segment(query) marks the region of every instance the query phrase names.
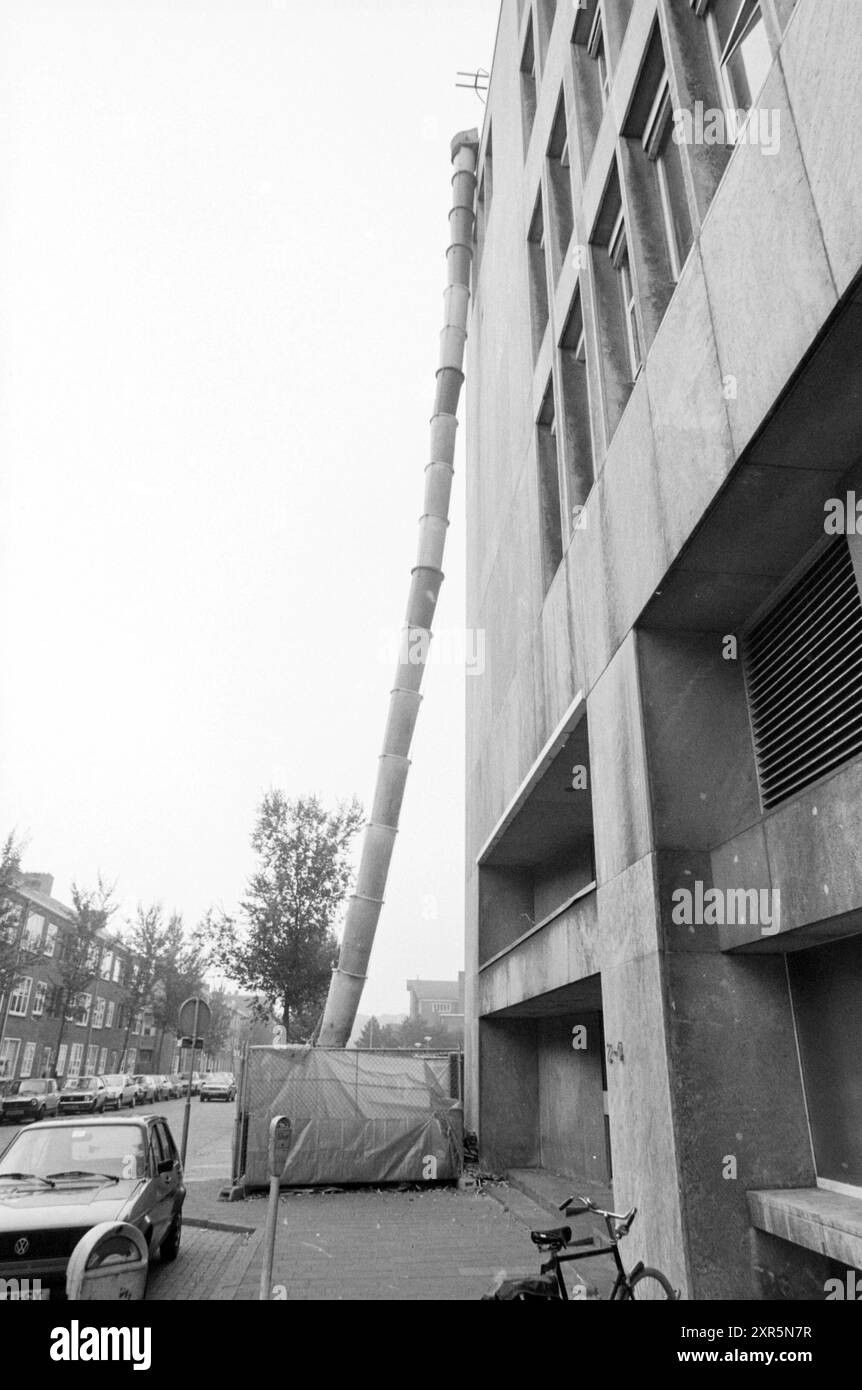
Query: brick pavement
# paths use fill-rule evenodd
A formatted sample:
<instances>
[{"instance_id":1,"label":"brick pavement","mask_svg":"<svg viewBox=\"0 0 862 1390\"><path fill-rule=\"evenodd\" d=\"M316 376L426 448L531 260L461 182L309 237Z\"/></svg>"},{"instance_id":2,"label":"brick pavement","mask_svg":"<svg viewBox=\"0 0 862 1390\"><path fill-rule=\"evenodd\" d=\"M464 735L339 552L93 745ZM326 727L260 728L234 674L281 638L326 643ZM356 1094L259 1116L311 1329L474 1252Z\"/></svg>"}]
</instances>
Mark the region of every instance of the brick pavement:
<instances>
[{"instance_id":1,"label":"brick pavement","mask_svg":"<svg viewBox=\"0 0 862 1390\"><path fill-rule=\"evenodd\" d=\"M524 1228L490 1198L444 1188L412 1192L360 1191L326 1194L283 1194L280 1204L280 1220L273 1280L288 1300L445 1301L479 1299L501 1270L511 1275L537 1272L532 1250ZM238 1299L256 1299L262 1256L253 1260L235 1295Z\"/></svg>"},{"instance_id":2,"label":"brick pavement","mask_svg":"<svg viewBox=\"0 0 862 1390\"><path fill-rule=\"evenodd\" d=\"M186 1221L183 1231L180 1254L174 1263L162 1265L157 1259L152 1268L146 1294L147 1301L207 1300L232 1299L247 1267L249 1259L260 1244L259 1233L218 1230L190 1225Z\"/></svg>"}]
</instances>

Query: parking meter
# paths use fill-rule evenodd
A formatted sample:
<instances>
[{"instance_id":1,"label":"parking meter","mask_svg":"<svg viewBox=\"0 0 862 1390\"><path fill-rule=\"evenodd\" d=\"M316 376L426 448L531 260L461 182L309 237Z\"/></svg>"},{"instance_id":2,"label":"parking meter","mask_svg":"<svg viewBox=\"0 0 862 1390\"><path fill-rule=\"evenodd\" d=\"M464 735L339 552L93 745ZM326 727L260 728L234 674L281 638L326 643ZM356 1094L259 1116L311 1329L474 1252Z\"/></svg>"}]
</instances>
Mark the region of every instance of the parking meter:
<instances>
[{"instance_id":1,"label":"parking meter","mask_svg":"<svg viewBox=\"0 0 862 1390\"><path fill-rule=\"evenodd\" d=\"M85 1234L74 1248L67 1267L66 1290L69 1301L143 1301L148 1271L148 1252L146 1241L137 1228L128 1223L106 1222L97 1225Z\"/></svg>"}]
</instances>

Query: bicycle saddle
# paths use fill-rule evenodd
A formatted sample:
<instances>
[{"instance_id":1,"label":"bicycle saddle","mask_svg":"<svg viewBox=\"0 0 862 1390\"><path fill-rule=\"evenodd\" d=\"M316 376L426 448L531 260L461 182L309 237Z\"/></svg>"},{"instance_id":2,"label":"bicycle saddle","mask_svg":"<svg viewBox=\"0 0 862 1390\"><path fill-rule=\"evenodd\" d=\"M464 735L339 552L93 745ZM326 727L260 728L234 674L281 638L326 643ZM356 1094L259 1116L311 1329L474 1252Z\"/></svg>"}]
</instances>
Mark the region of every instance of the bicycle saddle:
<instances>
[{"instance_id":1,"label":"bicycle saddle","mask_svg":"<svg viewBox=\"0 0 862 1390\"><path fill-rule=\"evenodd\" d=\"M568 1244L571 1239L572 1231L570 1226L543 1230L531 1230L531 1239L534 1244L541 1249L559 1249Z\"/></svg>"}]
</instances>

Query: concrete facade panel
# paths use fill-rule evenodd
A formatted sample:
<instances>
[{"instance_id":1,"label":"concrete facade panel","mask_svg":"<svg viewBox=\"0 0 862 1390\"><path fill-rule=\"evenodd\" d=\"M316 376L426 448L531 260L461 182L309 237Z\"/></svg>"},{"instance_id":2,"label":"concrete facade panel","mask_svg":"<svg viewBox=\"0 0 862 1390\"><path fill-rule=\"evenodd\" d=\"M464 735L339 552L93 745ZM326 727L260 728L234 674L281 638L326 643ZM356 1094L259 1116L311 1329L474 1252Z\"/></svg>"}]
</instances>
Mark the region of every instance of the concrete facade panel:
<instances>
[{"instance_id":1,"label":"concrete facade panel","mask_svg":"<svg viewBox=\"0 0 862 1390\"><path fill-rule=\"evenodd\" d=\"M759 142L738 145L702 227L701 250L722 377L736 394L727 401L735 449L740 453L750 439L836 303L837 298L781 73L775 65L758 100L762 110L777 114L780 121L780 150L768 156Z\"/></svg>"},{"instance_id":2,"label":"concrete facade panel","mask_svg":"<svg viewBox=\"0 0 862 1390\"><path fill-rule=\"evenodd\" d=\"M783 40L780 57L800 144L821 229L838 293L842 294L857 273L862 256L862 146L858 134L862 121L862 88L858 79L862 64L862 37L854 7L843 0L819 0L819 4L799 6Z\"/></svg>"},{"instance_id":3,"label":"concrete facade panel","mask_svg":"<svg viewBox=\"0 0 862 1390\"><path fill-rule=\"evenodd\" d=\"M651 850L651 833L645 755L636 669L635 640L632 634L620 648L591 693L588 708L596 847L597 882L602 885Z\"/></svg>"}]
</instances>

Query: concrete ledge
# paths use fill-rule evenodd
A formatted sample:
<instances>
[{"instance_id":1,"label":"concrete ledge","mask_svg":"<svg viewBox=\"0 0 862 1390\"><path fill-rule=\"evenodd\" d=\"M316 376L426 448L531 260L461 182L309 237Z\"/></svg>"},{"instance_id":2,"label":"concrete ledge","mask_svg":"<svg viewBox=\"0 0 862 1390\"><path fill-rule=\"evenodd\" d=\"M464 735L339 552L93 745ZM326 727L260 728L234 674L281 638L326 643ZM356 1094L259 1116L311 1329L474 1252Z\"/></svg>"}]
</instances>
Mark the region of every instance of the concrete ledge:
<instances>
[{"instance_id":1,"label":"concrete ledge","mask_svg":"<svg viewBox=\"0 0 862 1390\"><path fill-rule=\"evenodd\" d=\"M752 1225L772 1235L839 1261L856 1269L862 1269L862 1200L817 1188L753 1191L746 1193Z\"/></svg>"}]
</instances>

